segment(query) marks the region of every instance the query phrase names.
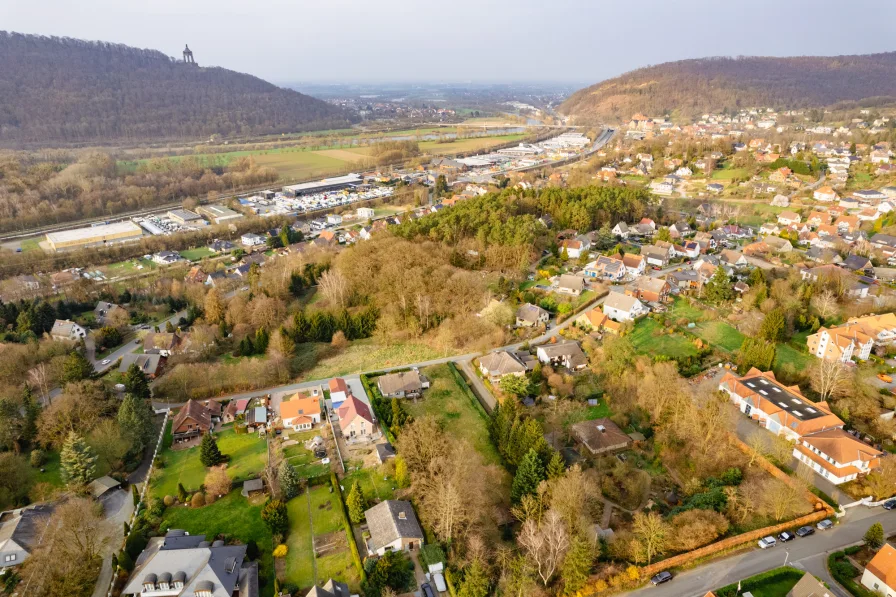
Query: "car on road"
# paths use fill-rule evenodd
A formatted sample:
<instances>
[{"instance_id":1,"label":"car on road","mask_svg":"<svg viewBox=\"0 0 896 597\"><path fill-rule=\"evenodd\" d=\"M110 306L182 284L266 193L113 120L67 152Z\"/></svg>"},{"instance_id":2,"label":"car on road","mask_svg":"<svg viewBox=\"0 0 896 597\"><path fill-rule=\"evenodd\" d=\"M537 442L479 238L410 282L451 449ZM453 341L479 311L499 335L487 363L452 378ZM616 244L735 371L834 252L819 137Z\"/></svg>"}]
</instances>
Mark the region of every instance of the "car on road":
<instances>
[{"instance_id":1,"label":"car on road","mask_svg":"<svg viewBox=\"0 0 896 597\"><path fill-rule=\"evenodd\" d=\"M815 534L815 529L810 526L803 526L798 529L795 533L797 537L805 537Z\"/></svg>"},{"instance_id":2,"label":"car on road","mask_svg":"<svg viewBox=\"0 0 896 597\"><path fill-rule=\"evenodd\" d=\"M110 359L103 359L101 362L102 365L107 365L111 363Z\"/></svg>"},{"instance_id":3,"label":"car on road","mask_svg":"<svg viewBox=\"0 0 896 597\"><path fill-rule=\"evenodd\" d=\"M886 374L882 373L878 373L880 374L877 374L877 378L886 383L892 383L893 380L891 375Z\"/></svg>"},{"instance_id":4,"label":"car on road","mask_svg":"<svg viewBox=\"0 0 896 597\"><path fill-rule=\"evenodd\" d=\"M761 549L771 548L775 546L777 542L773 536L768 536L758 540L758 544Z\"/></svg>"},{"instance_id":5,"label":"car on road","mask_svg":"<svg viewBox=\"0 0 896 597\"><path fill-rule=\"evenodd\" d=\"M436 597L435 593L429 583L423 583L421 586L422 597Z\"/></svg>"},{"instance_id":6,"label":"car on road","mask_svg":"<svg viewBox=\"0 0 896 597\"><path fill-rule=\"evenodd\" d=\"M833 522L829 519L825 519L816 524L816 528L821 531L827 530L833 527Z\"/></svg>"},{"instance_id":7,"label":"car on road","mask_svg":"<svg viewBox=\"0 0 896 597\"><path fill-rule=\"evenodd\" d=\"M666 571L662 571L657 574L651 578L651 583L655 586L659 585L672 580L673 576L670 572Z\"/></svg>"},{"instance_id":8,"label":"car on road","mask_svg":"<svg viewBox=\"0 0 896 597\"><path fill-rule=\"evenodd\" d=\"M791 541L795 539L795 535L789 532L785 531L785 532L780 533L777 538L777 539L783 543Z\"/></svg>"},{"instance_id":9,"label":"car on road","mask_svg":"<svg viewBox=\"0 0 896 597\"><path fill-rule=\"evenodd\" d=\"M887 501L883 504L883 508L887 510L893 510L896 506L896 499L892 499Z\"/></svg>"},{"instance_id":10,"label":"car on road","mask_svg":"<svg viewBox=\"0 0 896 597\"><path fill-rule=\"evenodd\" d=\"M136 338L134 342L135 344L139 344L141 343L141 339L140 338Z\"/></svg>"}]
</instances>

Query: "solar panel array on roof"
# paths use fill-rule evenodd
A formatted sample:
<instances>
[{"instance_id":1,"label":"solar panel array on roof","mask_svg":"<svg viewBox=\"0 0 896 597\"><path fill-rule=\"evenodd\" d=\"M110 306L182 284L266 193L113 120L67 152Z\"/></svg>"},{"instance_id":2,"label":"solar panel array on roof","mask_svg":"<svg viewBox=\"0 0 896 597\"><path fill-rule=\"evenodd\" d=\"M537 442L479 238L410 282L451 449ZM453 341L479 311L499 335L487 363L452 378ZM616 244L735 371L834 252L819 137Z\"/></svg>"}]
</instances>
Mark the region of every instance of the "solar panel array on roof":
<instances>
[{"instance_id":1,"label":"solar panel array on roof","mask_svg":"<svg viewBox=\"0 0 896 597\"><path fill-rule=\"evenodd\" d=\"M804 397L797 395L775 382L759 376L743 379L742 383L767 399L772 392L775 396L774 403L799 420L809 420L824 416L824 413L812 407L810 402Z\"/></svg>"}]
</instances>

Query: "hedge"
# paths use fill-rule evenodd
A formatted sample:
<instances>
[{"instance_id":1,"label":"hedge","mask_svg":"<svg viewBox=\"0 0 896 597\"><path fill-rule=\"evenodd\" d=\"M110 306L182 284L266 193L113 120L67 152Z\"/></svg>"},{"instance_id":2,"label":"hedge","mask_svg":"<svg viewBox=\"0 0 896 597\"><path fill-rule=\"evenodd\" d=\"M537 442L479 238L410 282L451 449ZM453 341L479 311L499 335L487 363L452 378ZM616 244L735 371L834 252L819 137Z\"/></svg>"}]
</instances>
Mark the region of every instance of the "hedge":
<instances>
[{"instance_id":1,"label":"hedge","mask_svg":"<svg viewBox=\"0 0 896 597\"><path fill-rule=\"evenodd\" d=\"M330 480L333 488L339 499L343 527L346 533L351 552L353 562L358 570L361 581L366 583L367 577L366 572L360 557L358 547L352 529L347 509L342 494L340 485L335 473L331 471L330 476Z\"/></svg>"},{"instance_id":2,"label":"hedge","mask_svg":"<svg viewBox=\"0 0 896 597\"><path fill-rule=\"evenodd\" d=\"M444 576L446 583L448 589L451 597L457 597L457 593L454 586L453 575L450 570L446 567Z\"/></svg>"},{"instance_id":3,"label":"hedge","mask_svg":"<svg viewBox=\"0 0 896 597\"><path fill-rule=\"evenodd\" d=\"M838 508L839 506L838 502L829 495L823 491L814 486L810 486L809 489L812 493L821 499L829 505L834 508Z\"/></svg>"},{"instance_id":4,"label":"hedge","mask_svg":"<svg viewBox=\"0 0 896 597\"><path fill-rule=\"evenodd\" d=\"M831 553L828 558L827 563L827 567L833 578L853 595L857 597L876 597L878 594L866 588L855 581L855 575L859 572L853 565L846 560L846 556L854 553L861 549L861 545L844 550Z\"/></svg>"},{"instance_id":5,"label":"hedge","mask_svg":"<svg viewBox=\"0 0 896 597\"><path fill-rule=\"evenodd\" d=\"M782 567L767 571L746 579L738 583L731 584L716 590L714 592L717 597L736 597L738 594L738 586L742 592L757 591L763 587L767 582L776 582L786 580L791 580L798 582L805 572L789 567Z\"/></svg>"},{"instance_id":6,"label":"hedge","mask_svg":"<svg viewBox=\"0 0 896 597\"><path fill-rule=\"evenodd\" d=\"M448 366L456 382L461 388L464 393L472 403L477 413L488 423L490 420L489 414L488 414L479 400L473 392L469 385L460 372L453 361L449 361Z\"/></svg>"},{"instance_id":7,"label":"hedge","mask_svg":"<svg viewBox=\"0 0 896 597\"><path fill-rule=\"evenodd\" d=\"M396 442L395 437L389 428L385 423L390 418L384 418L383 414L377 406L385 400L380 393L378 387L370 382L370 375L362 374L360 378L365 391L370 398L370 403L376 417L380 421L380 426L390 444L394 446Z\"/></svg>"}]
</instances>

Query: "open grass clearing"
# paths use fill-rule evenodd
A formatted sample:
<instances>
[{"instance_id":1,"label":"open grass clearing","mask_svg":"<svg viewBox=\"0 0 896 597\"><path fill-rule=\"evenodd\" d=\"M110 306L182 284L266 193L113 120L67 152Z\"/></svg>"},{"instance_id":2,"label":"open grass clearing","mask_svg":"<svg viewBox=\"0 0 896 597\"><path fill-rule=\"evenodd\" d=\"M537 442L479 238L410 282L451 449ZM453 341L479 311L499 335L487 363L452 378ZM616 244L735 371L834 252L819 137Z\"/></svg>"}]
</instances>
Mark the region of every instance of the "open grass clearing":
<instances>
[{"instance_id":1,"label":"open grass clearing","mask_svg":"<svg viewBox=\"0 0 896 597\"><path fill-rule=\"evenodd\" d=\"M378 502L395 498L394 497L396 486L393 478L386 475L378 468L355 468L350 470L341 481L341 485L347 493L355 483L358 483L361 490L366 499L370 502Z\"/></svg>"},{"instance_id":2,"label":"open grass clearing","mask_svg":"<svg viewBox=\"0 0 896 597\"><path fill-rule=\"evenodd\" d=\"M207 247L199 247L190 249L180 252L181 257L190 261L197 261L203 258L215 255L213 251Z\"/></svg>"},{"instance_id":3,"label":"open grass clearing","mask_svg":"<svg viewBox=\"0 0 896 597\"><path fill-rule=\"evenodd\" d=\"M805 370L810 366L812 358L808 353L800 351L788 344L783 344L779 343L776 347L775 358L773 364L773 368L777 370L787 364L792 365L796 371L801 371Z\"/></svg>"},{"instance_id":4,"label":"open grass clearing","mask_svg":"<svg viewBox=\"0 0 896 597\"><path fill-rule=\"evenodd\" d=\"M271 535L268 529L263 523L260 515L264 500L260 499L249 501L241 495L239 489L235 489L226 496L209 505L199 508L176 506L166 509L160 525L162 529L176 528L185 530L193 535L205 535L207 540L211 540L220 535L246 543L253 539L259 546L261 563L259 573L266 581L261 588L261 594L266 597L273 596L273 577L274 571L272 553L273 548Z\"/></svg>"},{"instance_id":5,"label":"open grass clearing","mask_svg":"<svg viewBox=\"0 0 896 597\"><path fill-rule=\"evenodd\" d=\"M730 180L736 178L745 178L749 176L749 171L744 168L723 168L712 171L712 179L717 180Z\"/></svg>"},{"instance_id":6,"label":"open grass clearing","mask_svg":"<svg viewBox=\"0 0 896 597\"><path fill-rule=\"evenodd\" d=\"M342 351L325 357L303 375L304 379L313 380L364 372L436 359L450 355L422 343L414 343L410 342L385 345L378 344L374 339L356 340ZM318 345L308 344L299 348L304 351L318 351L329 348L329 345Z\"/></svg>"},{"instance_id":7,"label":"open grass clearing","mask_svg":"<svg viewBox=\"0 0 896 597\"><path fill-rule=\"evenodd\" d=\"M637 353L651 355L663 355L673 359L694 356L698 354L697 348L691 340L679 333L667 333L654 319L646 318L638 322L629 336L630 340Z\"/></svg>"},{"instance_id":8,"label":"open grass clearing","mask_svg":"<svg viewBox=\"0 0 896 597\"><path fill-rule=\"evenodd\" d=\"M165 466L157 468L157 478L151 483L151 492L153 496L177 495L178 484L182 484L187 491L196 491L204 481L207 470L201 463L199 445L182 450L165 449L162 454ZM266 441L251 433L237 435L231 426L216 434L218 446L223 454L229 456L228 471L230 477L236 482L241 482L247 479L257 477L264 468L267 457Z\"/></svg>"},{"instance_id":9,"label":"open grass clearing","mask_svg":"<svg viewBox=\"0 0 896 597\"><path fill-rule=\"evenodd\" d=\"M698 324L694 330L696 335L714 347L732 353L739 350L746 336L732 326L724 322L718 321L708 321Z\"/></svg>"}]
</instances>

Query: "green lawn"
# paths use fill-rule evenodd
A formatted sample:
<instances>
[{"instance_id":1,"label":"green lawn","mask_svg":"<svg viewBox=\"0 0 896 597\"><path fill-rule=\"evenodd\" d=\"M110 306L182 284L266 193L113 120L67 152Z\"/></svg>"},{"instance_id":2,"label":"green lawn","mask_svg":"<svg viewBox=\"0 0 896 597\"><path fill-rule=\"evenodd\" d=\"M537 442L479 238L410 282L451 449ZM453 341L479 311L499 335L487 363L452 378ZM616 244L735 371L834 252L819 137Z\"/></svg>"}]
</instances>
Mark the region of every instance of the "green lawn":
<instances>
[{"instance_id":1,"label":"green lawn","mask_svg":"<svg viewBox=\"0 0 896 597\"><path fill-rule=\"evenodd\" d=\"M440 421L448 434L467 441L479 452L487 463L500 464L501 458L489 438L486 420L470 401L471 399L457 383L448 365L438 365L425 368L422 372L431 380L431 387L425 391L422 399L415 404L411 401L404 402L411 415L418 418L428 414Z\"/></svg>"},{"instance_id":2,"label":"green lawn","mask_svg":"<svg viewBox=\"0 0 896 597\"><path fill-rule=\"evenodd\" d=\"M328 578L334 578L347 583L353 591L358 591L360 579L351 559L351 555L342 526L341 506L337 495L330 492L330 484L311 486L307 493L302 493L287 504L290 526L287 542L289 553L286 559L285 581L298 586L304 591L317 582L323 584ZM312 541L312 526L314 537L318 538L319 545L332 542L338 545L335 549L326 551L322 556L316 556ZM317 578L313 575L316 557ZM310 502L310 520L309 517L309 498ZM320 540L327 535L326 540Z\"/></svg>"},{"instance_id":3,"label":"green lawn","mask_svg":"<svg viewBox=\"0 0 896 597\"><path fill-rule=\"evenodd\" d=\"M207 247L197 247L197 248L186 250L180 252L181 257L187 260L192 261L197 261L203 258L214 255L216 254Z\"/></svg>"},{"instance_id":4,"label":"green lawn","mask_svg":"<svg viewBox=\"0 0 896 597\"><path fill-rule=\"evenodd\" d=\"M710 321L700 323L694 330L696 335L710 344L715 347L731 353L737 351L742 345L745 336L735 328L728 324L720 321Z\"/></svg>"},{"instance_id":5,"label":"green lawn","mask_svg":"<svg viewBox=\"0 0 896 597\"><path fill-rule=\"evenodd\" d=\"M674 319L686 318L691 322L695 322L699 321L707 315L703 310L693 306L685 299L680 297L676 297L668 312L670 317Z\"/></svg>"},{"instance_id":6,"label":"green lawn","mask_svg":"<svg viewBox=\"0 0 896 597\"><path fill-rule=\"evenodd\" d=\"M304 447L304 442L314 436L320 433L316 430L311 430L306 432L289 431L289 439L298 441L299 443L282 449L283 455L296 470L299 476L307 479L319 476L328 473L331 468L327 465L321 464L320 459L316 458L312 452Z\"/></svg>"},{"instance_id":7,"label":"green lawn","mask_svg":"<svg viewBox=\"0 0 896 597\"><path fill-rule=\"evenodd\" d=\"M642 354L663 355L673 358L696 356L698 352L696 346L686 337L677 333L665 333L656 321L649 318L645 318L637 323L634 329L628 337L637 352Z\"/></svg>"},{"instance_id":8,"label":"green lawn","mask_svg":"<svg viewBox=\"0 0 896 597\"><path fill-rule=\"evenodd\" d=\"M209 541L222 534L245 543L251 540L256 540L262 555L259 574L268 580L261 588L262 595L273 596L273 559L271 554L273 549L271 534L260 518L263 502L251 503L241 496L239 489L234 489L231 493L210 505L199 508L176 506L166 509L159 529L177 528L185 530L194 535L205 535ZM295 552L297 556L302 552Z\"/></svg>"},{"instance_id":9,"label":"green lawn","mask_svg":"<svg viewBox=\"0 0 896 597\"><path fill-rule=\"evenodd\" d=\"M742 168L730 168L726 169L722 169L714 170L712 174L712 179L717 180L730 180L736 178L745 178L749 176L749 170Z\"/></svg>"},{"instance_id":10,"label":"green lawn","mask_svg":"<svg viewBox=\"0 0 896 597\"><path fill-rule=\"evenodd\" d=\"M366 468L355 468L347 473L342 479L341 484L347 493L354 483L358 483L365 498L372 503L392 499L394 498L394 492L396 487L394 481L391 477L385 477L378 469Z\"/></svg>"},{"instance_id":11,"label":"green lawn","mask_svg":"<svg viewBox=\"0 0 896 597\"><path fill-rule=\"evenodd\" d=\"M159 476L152 484L152 495L159 497L167 495L176 495L178 484L182 483L188 491L196 491L204 481L207 470L202 464L199 458L199 446L187 449L175 451L168 448L162 454L166 467L157 469ZM266 464L266 442L255 434L237 435L231 426L216 434L217 440L220 451L231 458L228 464L228 473L235 482L257 477Z\"/></svg>"},{"instance_id":12,"label":"green lawn","mask_svg":"<svg viewBox=\"0 0 896 597\"><path fill-rule=\"evenodd\" d=\"M63 487L64 483L61 478L60 454L56 451L46 453L47 460L43 467L44 473L37 469L34 470L34 483L47 483L55 487Z\"/></svg>"},{"instance_id":13,"label":"green lawn","mask_svg":"<svg viewBox=\"0 0 896 597\"><path fill-rule=\"evenodd\" d=\"M742 591L751 593L755 597L786 597L790 591L806 572L792 568L778 568L741 581ZM714 591L721 597L732 597L736 594L743 594L738 592L738 582Z\"/></svg>"},{"instance_id":14,"label":"green lawn","mask_svg":"<svg viewBox=\"0 0 896 597\"><path fill-rule=\"evenodd\" d=\"M811 365L811 357L808 353L802 352L787 344L783 344L779 343L776 347L776 352L773 367L775 371L787 363L791 363L798 372L806 369Z\"/></svg>"}]
</instances>

